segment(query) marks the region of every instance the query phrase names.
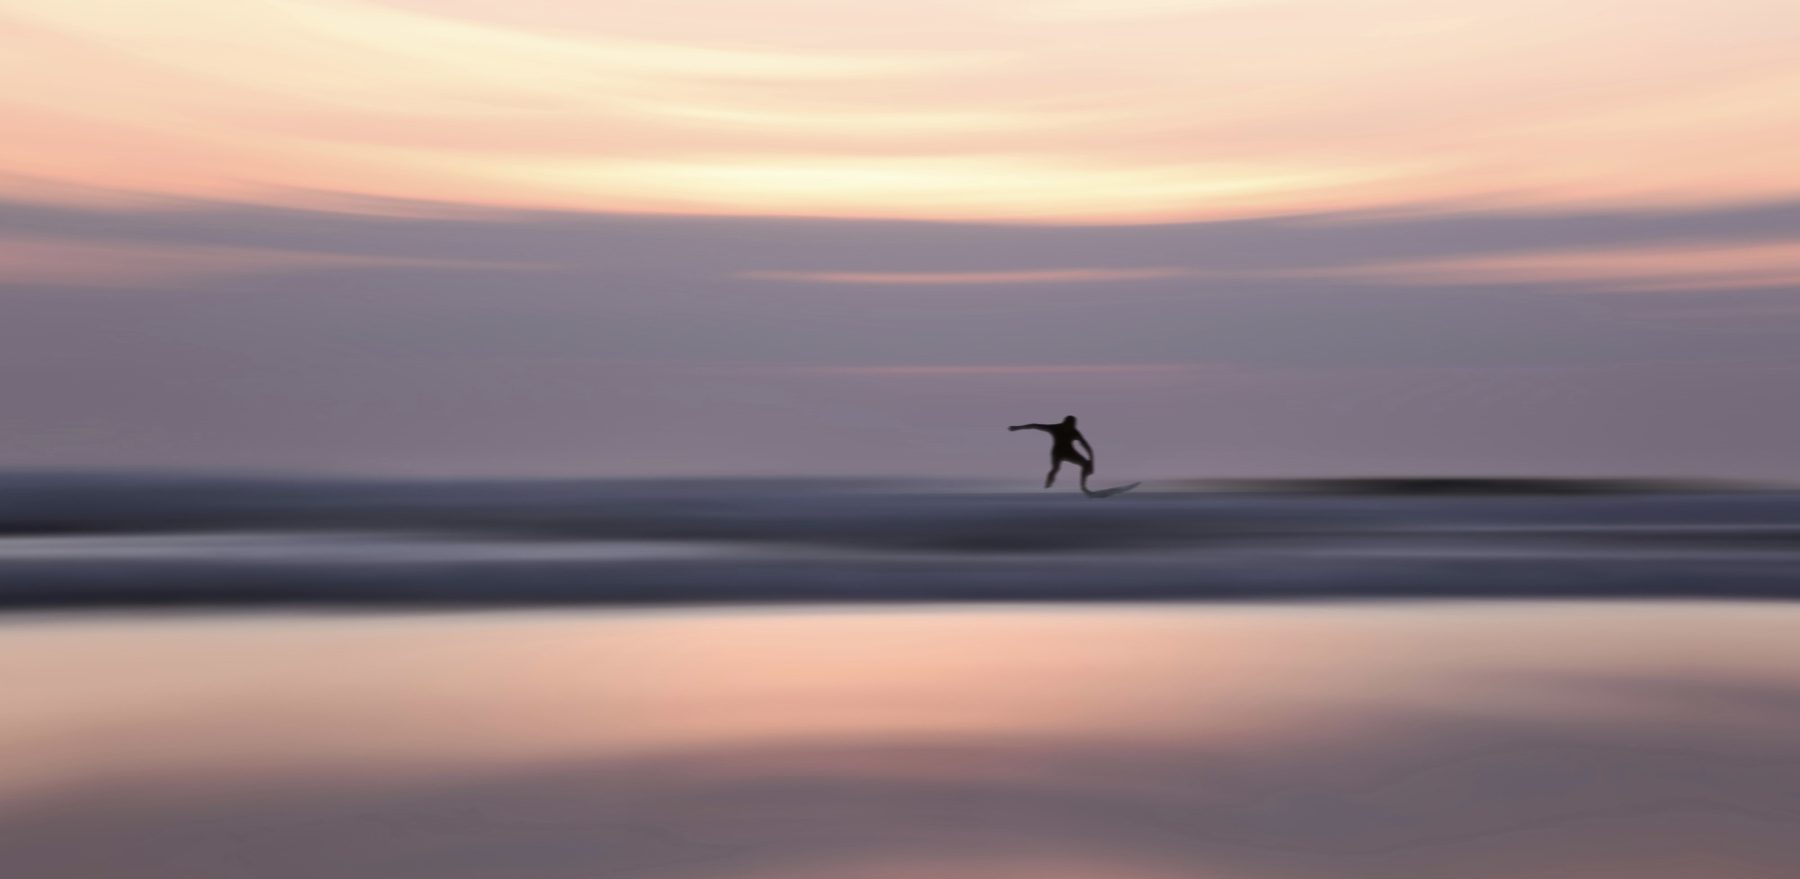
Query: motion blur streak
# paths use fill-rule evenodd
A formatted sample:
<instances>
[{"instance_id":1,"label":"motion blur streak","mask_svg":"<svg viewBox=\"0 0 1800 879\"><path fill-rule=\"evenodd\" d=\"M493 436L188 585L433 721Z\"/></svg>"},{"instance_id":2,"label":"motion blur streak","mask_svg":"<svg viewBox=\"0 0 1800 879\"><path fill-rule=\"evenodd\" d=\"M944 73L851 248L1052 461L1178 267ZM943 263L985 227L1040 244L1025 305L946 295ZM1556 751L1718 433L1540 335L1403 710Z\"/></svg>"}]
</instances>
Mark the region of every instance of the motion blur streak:
<instances>
[{"instance_id":1,"label":"motion blur streak","mask_svg":"<svg viewBox=\"0 0 1800 879\"><path fill-rule=\"evenodd\" d=\"M1190 272L1186 268L1100 268L978 272L830 272L808 271L752 271L741 273L744 278L843 284L909 285L958 285L1063 283L1105 281L1151 280L1177 277Z\"/></svg>"},{"instance_id":2,"label":"motion blur streak","mask_svg":"<svg viewBox=\"0 0 1800 879\"><path fill-rule=\"evenodd\" d=\"M446 270L464 268L495 270L541 268L532 264L438 258L416 258L237 247L210 247L44 239L0 239L0 284L73 286L119 289L144 288L181 288L192 282L299 270L424 268Z\"/></svg>"},{"instance_id":3,"label":"motion blur streak","mask_svg":"<svg viewBox=\"0 0 1800 879\"><path fill-rule=\"evenodd\" d=\"M95 192L356 208L356 197L410 198L458 205L628 211L1107 222L1232 217L1405 205L1708 204L1800 194L1800 173L1785 146L1800 139L1800 117L1785 110L1800 98L1800 8L1783 0L1622 0L1478 2L1290 0L1102 4L1044 0L876 0L847 4L702 0L644 4L470 0L58 0L0 1L0 72L20 83L0 104L10 123L0 158L14 196L93 199Z\"/></svg>"},{"instance_id":4,"label":"motion blur streak","mask_svg":"<svg viewBox=\"0 0 1800 879\"><path fill-rule=\"evenodd\" d=\"M1041 601L1204 600L1800 598L1800 496L1791 491L1745 490L1723 485L1492 481L1309 482L1264 486L1153 485L1105 502L938 483L761 480L359 481L40 476L0 481L0 609L321 606L341 607Z\"/></svg>"},{"instance_id":5,"label":"motion blur streak","mask_svg":"<svg viewBox=\"0 0 1800 879\"><path fill-rule=\"evenodd\" d=\"M1776 879L1800 872L1792 793L1800 783L1799 612L1788 606L1541 606L1526 603L1455 608L940 609L365 617L102 619L0 626L0 664L17 670L0 713L9 759L0 784L0 871L10 876L154 879L252 875L264 878L503 879L631 876L635 879L1339 879L1345 877Z\"/></svg>"},{"instance_id":6,"label":"motion blur streak","mask_svg":"<svg viewBox=\"0 0 1800 879\"><path fill-rule=\"evenodd\" d=\"M1655 248L1552 250L1502 257L1487 257L1339 267L1291 274L1421 286L1502 284L1521 285L1552 283L1583 291L1655 292L1660 291L1699 292L1763 288L1778 290L1800 287L1800 242L1786 241L1772 243L1663 245Z\"/></svg>"}]
</instances>

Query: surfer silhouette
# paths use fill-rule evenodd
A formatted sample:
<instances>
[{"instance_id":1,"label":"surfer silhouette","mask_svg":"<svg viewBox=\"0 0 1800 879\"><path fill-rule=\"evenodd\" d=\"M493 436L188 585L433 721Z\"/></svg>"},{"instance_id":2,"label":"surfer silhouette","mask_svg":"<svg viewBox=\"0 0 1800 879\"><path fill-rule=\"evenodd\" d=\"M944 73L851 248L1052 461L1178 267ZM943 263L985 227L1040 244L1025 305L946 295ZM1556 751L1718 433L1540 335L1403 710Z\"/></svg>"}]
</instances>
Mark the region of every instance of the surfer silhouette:
<instances>
[{"instance_id":1,"label":"surfer silhouette","mask_svg":"<svg viewBox=\"0 0 1800 879\"><path fill-rule=\"evenodd\" d=\"M1051 452L1051 468L1046 476L1044 487L1051 488L1063 463L1068 461L1081 467L1080 487L1084 493L1089 491L1087 483L1095 468L1095 454L1091 445L1076 427L1077 421L1076 416L1070 415L1054 425L1037 423L1009 426L1008 431L1031 429L1049 433L1053 441ZM1076 448L1077 442L1087 451L1085 457Z\"/></svg>"}]
</instances>

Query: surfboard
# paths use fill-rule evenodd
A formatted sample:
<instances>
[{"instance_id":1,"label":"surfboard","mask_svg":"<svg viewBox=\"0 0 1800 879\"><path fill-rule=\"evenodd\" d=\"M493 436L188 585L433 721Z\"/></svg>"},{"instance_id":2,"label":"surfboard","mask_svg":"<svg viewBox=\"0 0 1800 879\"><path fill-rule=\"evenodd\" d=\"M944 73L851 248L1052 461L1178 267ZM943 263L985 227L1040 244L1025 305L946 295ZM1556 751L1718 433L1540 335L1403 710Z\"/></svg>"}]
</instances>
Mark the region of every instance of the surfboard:
<instances>
[{"instance_id":1,"label":"surfboard","mask_svg":"<svg viewBox=\"0 0 1800 879\"><path fill-rule=\"evenodd\" d=\"M1096 491L1088 491L1084 492L1090 497L1095 498L1102 498L1115 496L1127 492L1143 483L1139 482L1132 483L1113 487Z\"/></svg>"}]
</instances>

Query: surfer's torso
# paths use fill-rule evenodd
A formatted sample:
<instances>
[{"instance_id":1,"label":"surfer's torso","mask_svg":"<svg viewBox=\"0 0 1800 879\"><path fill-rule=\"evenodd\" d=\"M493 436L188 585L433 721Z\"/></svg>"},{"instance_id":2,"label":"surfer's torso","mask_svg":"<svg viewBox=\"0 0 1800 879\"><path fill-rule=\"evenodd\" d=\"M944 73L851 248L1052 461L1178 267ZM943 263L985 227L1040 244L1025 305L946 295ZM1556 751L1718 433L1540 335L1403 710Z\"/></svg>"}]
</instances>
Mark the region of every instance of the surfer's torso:
<instances>
[{"instance_id":1,"label":"surfer's torso","mask_svg":"<svg viewBox=\"0 0 1800 879\"><path fill-rule=\"evenodd\" d=\"M1080 435L1078 431L1073 428L1065 428L1058 426L1049 431L1053 441L1053 451L1059 453L1067 452L1072 454L1076 452L1075 442Z\"/></svg>"}]
</instances>

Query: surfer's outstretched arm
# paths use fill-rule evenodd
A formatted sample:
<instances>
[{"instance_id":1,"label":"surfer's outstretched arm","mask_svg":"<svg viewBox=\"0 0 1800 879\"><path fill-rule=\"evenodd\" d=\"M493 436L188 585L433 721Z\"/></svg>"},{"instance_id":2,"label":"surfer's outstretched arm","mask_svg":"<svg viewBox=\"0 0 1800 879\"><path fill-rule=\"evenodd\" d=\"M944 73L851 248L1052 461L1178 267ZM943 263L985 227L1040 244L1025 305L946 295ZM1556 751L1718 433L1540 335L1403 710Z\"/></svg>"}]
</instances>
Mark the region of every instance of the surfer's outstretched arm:
<instances>
[{"instance_id":1,"label":"surfer's outstretched arm","mask_svg":"<svg viewBox=\"0 0 1800 879\"><path fill-rule=\"evenodd\" d=\"M1007 427L1009 431L1015 431L1027 429L1033 429L1043 431L1050 431L1053 426L1044 424L1034 423L1017 425Z\"/></svg>"}]
</instances>

